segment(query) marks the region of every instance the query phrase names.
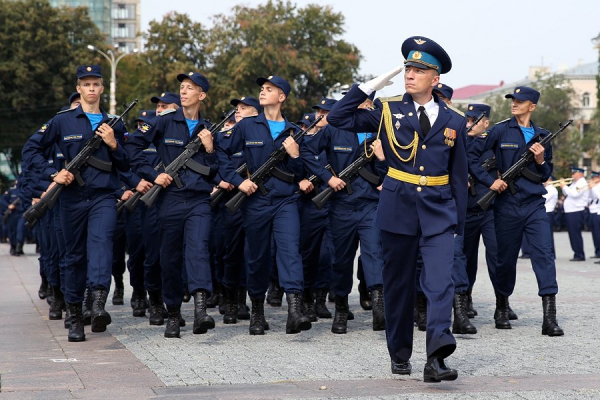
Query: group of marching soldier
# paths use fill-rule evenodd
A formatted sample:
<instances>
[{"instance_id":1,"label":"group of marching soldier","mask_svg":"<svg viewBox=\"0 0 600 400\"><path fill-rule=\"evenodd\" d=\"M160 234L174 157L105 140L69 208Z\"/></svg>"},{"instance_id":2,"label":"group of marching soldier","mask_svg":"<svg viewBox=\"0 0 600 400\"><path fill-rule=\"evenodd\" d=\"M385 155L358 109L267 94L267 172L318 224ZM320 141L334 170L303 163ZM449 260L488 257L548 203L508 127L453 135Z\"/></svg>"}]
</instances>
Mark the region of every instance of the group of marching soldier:
<instances>
[{"instance_id":1,"label":"group of marching soldier","mask_svg":"<svg viewBox=\"0 0 600 400\"><path fill-rule=\"evenodd\" d=\"M122 121L99 107L104 86L99 65L78 66L76 91L67 107L44 125L25 143L19 187L2 198L11 221L18 220L26 209L47 204L47 196L56 187L64 188L52 206L27 221L37 226L40 249L41 298L49 298L51 320L65 319L69 342L85 341L84 325L91 325L92 332L104 332L112 319L105 306L114 276L113 304L123 304L125 267L129 270L133 316L149 318L149 325L165 325L164 337L177 339L186 323L181 314L181 302L194 301L193 334L202 334L216 327L206 309L218 306L226 325L249 319L249 334L262 336L269 327L263 305L281 306L284 293L288 304L287 334L309 330L319 318L333 318L331 332L344 335L353 316L347 300L353 285L355 257L360 243L359 272L360 307L372 311L372 330L386 330L393 374L411 374L413 319L419 330L427 331L427 360L423 374L426 382L456 379L458 373L443 362L457 347L452 333L471 334L478 332L470 320L477 315L471 295L476 276L478 247L481 235L485 244L487 266L496 297L495 327L508 330L517 316L508 304L516 279L516 263L522 236L527 239L543 305L542 334L552 336L564 335L556 320L555 296L558 290L544 186L552 171L552 147L538 142L550 134L530 121L541 93L522 85L506 96L512 100L512 118L490 126L491 106L471 103L465 115L451 106L452 89L438 81L452 67L451 59L435 41L424 37L410 37L403 43L404 66L351 88L342 100L323 98L295 124L287 120L282 112L292 88L288 81L276 75L256 78L258 98L248 95L230 102L236 111L214 126L199 113L211 86L207 78L194 70L178 75L179 94L166 92L151 99L157 110L140 110L135 133L128 133ZM404 67L405 95L373 99ZM517 180L508 182L501 177L525 152L532 158ZM80 169L72 165L92 137L102 139ZM22 238L14 228L10 234L11 254L22 254ZM480 202L492 189L497 196L491 207ZM335 301L334 316L327 308L327 295ZM125 264L125 243L130 257Z\"/></svg>"}]
</instances>

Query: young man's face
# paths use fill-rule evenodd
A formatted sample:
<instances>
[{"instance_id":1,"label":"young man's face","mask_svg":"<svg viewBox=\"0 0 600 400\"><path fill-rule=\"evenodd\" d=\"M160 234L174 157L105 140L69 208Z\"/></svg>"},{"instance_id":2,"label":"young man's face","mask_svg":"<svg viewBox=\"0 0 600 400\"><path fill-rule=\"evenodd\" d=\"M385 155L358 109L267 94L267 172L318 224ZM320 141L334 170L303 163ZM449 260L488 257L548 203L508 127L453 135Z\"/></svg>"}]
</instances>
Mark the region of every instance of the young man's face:
<instances>
[{"instance_id":1,"label":"young man's face","mask_svg":"<svg viewBox=\"0 0 600 400\"><path fill-rule=\"evenodd\" d=\"M282 90L269 82L265 82L261 87L259 97L259 101L261 106L271 106L281 104L285 101L286 97Z\"/></svg>"},{"instance_id":2,"label":"young man's face","mask_svg":"<svg viewBox=\"0 0 600 400\"><path fill-rule=\"evenodd\" d=\"M236 107L236 111L235 116L236 123L246 117L258 115L258 111L254 107L244 104L240 102Z\"/></svg>"},{"instance_id":3,"label":"young man's face","mask_svg":"<svg viewBox=\"0 0 600 400\"><path fill-rule=\"evenodd\" d=\"M421 95L431 91L439 82L439 75L432 69L423 69L412 66L408 66L405 70L405 89L408 94L413 95Z\"/></svg>"},{"instance_id":4,"label":"young man's face","mask_svg":"<svg viewBox=\"0 0 600 400\"><path fill-rule=\"evenodd\" d=\"M81 100L88 104L92 104L99 103L101 94L103 93L104 89L103 83L101 78L93 77L85 77L80 79L78 84L76 88L81 97Z\"/></svg>"},{"instance_id":5,"label":"young man's face","mask_svg":"<svg viewBox=\"0 0 600 400\"><path fill-rule=\"evenodd\" d=\"M206 94L201 87L196 84L190 79L186 78L181 82L180 89L180 93L181 103L183 107L189 107L198 105L206 96Z\"/></svg>"},{"instance_id":6,"label":"young man's face","mask_svg":"<svg viewBox=\"0 0 600 400\"><path fill-rule=\"evenodd\" d=\"M156 106L156 114L159 114L167 110L168 109L177 109L178 107L178 105L174 103L167 103L160 101L159 101Z\"/></svg>"},{"instance_id":7,"label":"young man's face","mask_svg":"<svg viewBox=\"0 0 600 400\"><path fill-rule=\"evenodd\" d=\"M512 115L517 116L522 116L528 114L532 112L536 109L536 104L535 104L528 100L520 101L522 100L513 99L512 102L511 111Z\"/></svg>"},{"instance_id":8,"label":"young man's face","mask_svg":"<svg viewBox=\"0 0 600 400\"><path fill-rule=\"evenodd\" d=\"M320 128L324 127L324 126L328 125L327 117L329 113L329 111L328 110L324 110L320 108L317 108L315 112L315 118L320 118L318 117L323 116L323 118L316 126Z\"/></svg>"},{"instance_id":9,"label":"young man's face","mask_svg":"<svg viewBox=\"0 0 600 400\"><path fill-rule=\"evenodd\" d=\"M73 101L70 105L70 108L73 109L78 107L81 103L81 102L80 98L77 98L77 99Z\"/></svg>"},{"instance_id":10,"label":"young man's face","mask_svg":"<svg viewBox=\"0 0 600 400\"><path fill-rule=\"evenodd\" d=\"M486 131L489 126L489 119L488 119L484 117L478 123L478 124L473 127L469 133L469 136L475 137L478 136L484 132ZM476 119L477 118L471 117L467 117L467 122L466 126L468 130L471 126L472 126Z\"/></svg>"}]
</instances>

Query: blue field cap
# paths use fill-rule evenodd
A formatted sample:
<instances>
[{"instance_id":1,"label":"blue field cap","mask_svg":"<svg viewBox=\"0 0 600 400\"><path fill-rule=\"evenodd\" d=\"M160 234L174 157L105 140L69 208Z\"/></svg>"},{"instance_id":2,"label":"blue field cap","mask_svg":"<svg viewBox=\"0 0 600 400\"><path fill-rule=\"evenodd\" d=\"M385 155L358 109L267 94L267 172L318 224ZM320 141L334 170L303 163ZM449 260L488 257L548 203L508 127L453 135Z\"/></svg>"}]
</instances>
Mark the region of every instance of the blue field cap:
<instances>
[{"instance_id":1,"label":"blue field cap","mask_svg":"<svg viewBox=\"0 0 600 400\"><path fill-rule=\"evenodd\" d=\"M171 92L164 92L159 96L155 96L151 98L151 102L155 104L157 104L159 101L168 104L176 104L181 107L181 102L180 97L179 95Z\"/></svg>"},{"instance_id":2,"label":"blue field cap","mask_svg":"<svg viewBox=\"0 0 600 400\"><path fill-rule=\"evenodd\" d=\"M445 84L441 83L437 83L439 84L432 90L437 92L447 99L451 100L452 98L453 93L453 89L449 86Z\"/></svg>"},{"instance_id":3,"label":"blue field cap","mask_svg":"<svg viewBox=\"0 0 600 400\"><path fill-rule=\"evenodd\" d=\"M489 105L485 104L469 104L467 108L467 110L465 114L466 117L474 118L478 118L483 112L485 117L490 118L491 112L491 108Z\"/></svg>"},{"instance_id":4,"label":"blue field cap","mask_svg":"<svg viewBox=\"0 0 600 400\"><path fill-rule=\"evenodd\" d=\"M245 96L238 99L232 99L230 102L231 105L235 107L240 103L253 107L260 113L262 110L259 100L253 97L249 96Z\"/></svg>"},{"instance_id":5,"label":"blue field cap","mask_svg":"<svg viewBox=\"0 0 600 400\"><path fill-rule=\"evenodd\" d=\"M301 120L296 123L296 125L306 125L307 127L311 125L315 120L315 114L313 113L306 113L308 114L304 114Z\"/></svg>"},{"instance_id":6,"label":"blue field cap","mask_svg":"<svg viewBox=\"0 0 600 400\"><path fill-rule=\"evenodd\" d=\"M407 66L412 66L423 69L433 69L442 74L449 72L451 70L452 64L450 57L442 47L434 41L428 38L421 36L414 36L405 40L402 45L401 51L406 60L404 63Z\"/></svg>"},{"instance_id":7,"label":"blue field cap","mask_svg":"<svg viewBox=\"0 0 600 400\"><path fill-rule=\"evenodd\" d=\"M141 121L147 123L156 116L156 111L154 110L141 110L139 113L138 118L134 121L136 122Z\"/></svg>"},{"instance_id":8,"label":"blue field cap","mask_svg":"<svg viewBox=\"0 0 600 400\"><path fill-rule=\"evenodd\" d=\"M80 99L81 96L80 95L78 92L75 92L71 94L69 98L69 106L70 108L70 104L74 102L76 99Z\"/></svg>"},{"instance_id":9,"label":"blue field cap","mask_svg":"<svg viewBox=\"0 0 600 400\"><path fill-rule=\"evenodd\" d=\"M181 82L185 79L189 79L193 81L196 85L200 86L205 91L203 92L208 92L210 86L207 78L203 75L197 72L189 71L191 72L189 72L185 74L180 74L177 76L177 80Z\"/></svg>"},{"instance_id":10,"label":"blue field cap","mask_svg":"<svg viewBox=\"0 0 600 400\"><path fill-rule=\"evenodd\" d=\"M256 83L260 86L262 86L265 82L269 82L271 83L282 90L286 96L287 97L291 91L291 87L288 81L281 77L272 75L266 78L262 77L257 78Z\"/></svg>"},{"instance_id":11,"label":"blue field cap","mask_svg":"<svg viewBox=\"0 0 600 400\"><path fill-rule=\"evenodd\" d=\"M77 69L76 73L77 75L77 79L81 79L85 77L95 77L102 78L101 70L101 66L99 65L84 65L82 66L78 66Z\"/></svg>"},{"instance_id":12,"label":"blue field cap","mask_svg":"<svg viewBox=\"0 0 600 400\"><path fill-rule=\"evenodd\" d=\"M312 106L312 109L321 109L326 111L330 111L333 106L337 101L338 100L327 98L322 98L316 105Z\"/></svg>"},{"instance_id":13,"label":"blue field cap","mask_svg":"<svg viewBox=\"0 0 600 400\"><path fill-rule=\"evenodd\" d=\"M536 90L529 87L524 86L520 86L515 88L514 92L511 94L506 94L504 98L513 98L520 101L524 101L528 100L535 104L537 104L540 96L540 92L536 91Z\"/></svg>"}]
</instances>

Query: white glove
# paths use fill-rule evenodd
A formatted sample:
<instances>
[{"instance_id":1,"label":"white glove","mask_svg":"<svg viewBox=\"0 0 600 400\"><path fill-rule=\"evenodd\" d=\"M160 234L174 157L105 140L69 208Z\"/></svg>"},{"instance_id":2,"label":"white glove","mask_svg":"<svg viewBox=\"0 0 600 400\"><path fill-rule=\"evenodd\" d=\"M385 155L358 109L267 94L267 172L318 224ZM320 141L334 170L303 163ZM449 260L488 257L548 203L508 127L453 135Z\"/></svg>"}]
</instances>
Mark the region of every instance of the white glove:
<instances>
[{"instance_id":1,"label":"white glove","mask_svg":"<svg viewBox=\"0 0 600 400\"><path fill-rule=\"evenodd\" d=\"M399 66L377 77L366 82L360 84L359 87L365 94L369 95L375 91L378 91L389 85L393 83L391 79L397 75L403 70L403 66Z\"/></svg>"}]
</instances>

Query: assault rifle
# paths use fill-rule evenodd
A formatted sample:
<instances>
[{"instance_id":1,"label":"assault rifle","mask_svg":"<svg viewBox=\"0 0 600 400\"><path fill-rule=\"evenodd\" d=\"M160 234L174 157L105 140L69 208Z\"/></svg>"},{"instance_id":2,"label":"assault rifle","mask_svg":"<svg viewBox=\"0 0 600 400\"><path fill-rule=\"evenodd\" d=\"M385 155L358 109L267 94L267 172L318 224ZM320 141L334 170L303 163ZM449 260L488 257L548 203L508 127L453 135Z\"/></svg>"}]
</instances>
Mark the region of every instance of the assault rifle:
<instances>
[{"instance_id":1,"label":"assault rifle","mask_svg":"<svg viewBox=\"0 0 600 400\"><path fill-rule=\"evenodd\" d=\"M527 167L534 159L534 154L528 149L520 156L519 160L500 176L500 179L507 183L511 194L516 194L516 189L514 186L514 181L521 175L525 177L535 175L532 171L527 169ZM477 203L484 211L488 209L498 194L495 190L489 190ZM572 118L564 124L560 124L558 131L551 133L540 140L539 143L544 147L548 144L572 123Z\"/></svg>"},{"instance_id":2,"label":"assault rifle","mask_svg":"<svg viewBox=\"0 0 600 400\"><path fill-rule=\"evenodd\" d=\"M369 156L363 152L359 157L338 174L338 178L346 182L346 191L350 194L354 193L349 182L357 176L361 176L362 178L375 185L379 185L380 181L379 177L364 168L373 158L373 154ZM332 195L335 191L330 187L328 187L312 199L318 209L322 209L326 202Z\"/></svg>"},{"instance_id":3,"label":"assault rifle","mask_svg":"<svg viewBox=\"0 0 600 400\"><path fill-rule=\"evenodd\" d=\"M117 213L120 214L124 208L131 212L133 212L138 205L139 201L143 194L133 189L134 193L129 199L125 201L120 199L117 203ZM162 160L153 170L158 171L164 166Z\"/></svg>"},{"instance_id":4,"label":"assault rifle","mask_svg":"<svg viewBox=\"0 0 600 400\"><path fill-rule=\"evenodd\" d=\"M494 169L497 167L497 163L494 155L484 161L481 166L485 171L489 171L490 169ZM475 185L475 181L473 177L469 173L468 177L469 187L469 191L471 196L477 196L477 191Z\"/></svg>"},{"instance_id":5,"label":"assault rifle","mask_svg":"<svg viewBox=\"0 0 600 400\"><path fill-rule=\"evenodd\" d=\"M9 208L8 208L4 211L2 221L3 219L3 224L6 224L8 220L8 219L12 213L13 210ZM11 204L10 202L10 205L17 206L20 202L20 198L16 198Z\"/></svg>"},{"instance_id":6,"label":"assault rifle","mask_svg":"<svg viewBox=\"0 0 600 400\"><path fill-rule=\"evenodd\" d=\"M312 192L316 195L320 193L321 191L319 186L322 181L317 175L312 175L307 178L309 182L313 184L314 188ZM330 164L327 164L324 168L329 171L332 171L332 168ZM299 189L296 193L297 194L302 194L306 193Z\"/></svg>"},{"instance_id":7,"label":"assault rifle","mask_svg":"<svg viewBox=\"0 0 600 400\"><path fill-rule=\"evenodd\" d=\"M179 178L179 172L185 168L189 169L199 174L206 176L210 175L210 167L199 163L192 159L194 155L204 148L200 137L196 135L194 139L188 143L181 154L165 167L165 173L172 177L177 187L180 188L184 186ZM154 204L159 194L163 188L161 185L156 184L139 199L149 207ZM220 130L231 116L235 113L235 109L232 109L223 120L213 126L210 131L213 135Z\"/></svg>"},{"instance_id":8,"label":"assault rifle","mask_svg":"<svg viewBox=\"0 0 600 400\"><path fill-rule=\"evenodd\" d=\"M83 167L89 164L93 166L98 165L100 169L106 170L106 163L101 160L95 158L93 155L103 142L102 138L96 133L99 128L99 125L90 139L85 144L82 150L66 165L65 169L74 175L75 179L79 186L84 186L85 184L81 178L81 172ZM29 208L23 215L26 220L26 226L32 228L48 209L52 209L56 202L65 185L57 183L45 193L45 195L41 197L39 202ZM124 111L120 116L111 118L107 123L112 129L121 121L137 103L136 98Z\"/></svg>"},{"instance_id":9,"label":"assault rifle","mask_svg":"<svg viewBox=\"0 0 600 400\"><path fill-rule=\"evenodd\" d=\"M263 195L266 195L266 190L264 186L264 181L269 175L282 176L283 180L290 181L284 177L285 173L284 173L276 168L279 163L285 159L287 153L283 145L274 151L265 162L248 178L257 185ZM226 203L226 207L233 213L237 212L247 195L243 192L239 191L236 195ZM319 116L312 124L305 129L300 131L293 136L293 139L297 142L312 129L322 120L323 116Z\"/></svg>"},{"instance_id":10,"label":"assault rifle","mask_svg":"<svg viewBox=\"0 0 600 400\"><path fill-rule=\"evenodd\" d=\"M219 187L211 194L210 199L210 203L211 209L214 209L222 199L226 192L228 192L224 189L220 187ZM243 163L235 172L241 176L247 171L247 163Z\"/></svg>"}]
</instances>

